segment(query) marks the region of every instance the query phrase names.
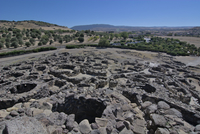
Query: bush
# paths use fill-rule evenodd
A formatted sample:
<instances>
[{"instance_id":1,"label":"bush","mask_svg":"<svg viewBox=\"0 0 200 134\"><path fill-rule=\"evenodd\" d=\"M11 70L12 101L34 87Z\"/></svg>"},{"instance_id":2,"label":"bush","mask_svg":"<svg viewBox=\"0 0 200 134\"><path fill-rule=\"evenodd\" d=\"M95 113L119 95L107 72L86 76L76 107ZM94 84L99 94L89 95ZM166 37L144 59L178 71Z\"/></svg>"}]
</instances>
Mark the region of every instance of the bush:
<instances>
[{"instance_id":1,"label":"bush","mask_svg":"<svg viewBox=\"0 0 200 134\"><path fill-rule=\"evenodd\" d=\"M17 42L18 40L18 39L14 37L14 38L11 39L11 42Z\"/></svg>"},{"instance_id":2,"label":"bush","mask_svg":"<svg viewBox=\"0 0 200 134\"><path fill-rule=\"evenodd\" d=\"M109 46L109 41L106 39L100 39L99 43L97 44L100 46Z\"/></svg>"},{"instance_id":3,"label":"bush","mask_svg":"<svg viewBox=\"0 0 200 134\"><path fill-rule=\"evenodd\" d=\"M2 37L6 37L6 34L2 34Z\"/></svg>"},{"instance_id":4,"label":"bush","mask_svg":"<svg viewBox=\"0 0 200 134\"><path fill-rule=\"evenodd\" d=\"M10 38L6 38L5 41L9 43L10 42Z\"/></svg>"},{"instance_id":5,"label":"bush","mask_svg":"<svg viewBox=\"0 0 200 134\"><path fill-rule=\"evenodd\" d=\"M80 37L84 37L84 34L82 33L81 32Z\"/></svg>"},{"instance_id":6,"label":"bush","mask_svg":"<svg viewBox=\"0 0 200 134\"><path fill-rule=\"evenodd\" d=\"M79 48L83 48L85 46L83 45L66 45L66 49L72 49Z\"/></svg>"},{"instance_id":7,"label":"bush","mask_svg":"<svg viewBox=\"0 0 200 134\"><path fill-rule=\"evenodd\" d=\"M27 37L23 37L23 40L27 40Z\"/></svg>"},{"instance_id":8,"label":"bush","mask_svg":"<svg viewBox=\"0 0 200 134\"><path fill-rule=\"evenodd\" d=\"M20 38L19 43L22 47L23 43L22 38L21 40Z\"/></svg>"},{"instance_id":9,"label":"bush","mask_svg":"<svg viewBox=\"0 0 200 134\"><path fill-rule=\"evenodd\" d=\"M12 56L17 55L29 53L34 53L44 51L55 50L58 48L54 47L40 47L40 48L29 50L16 50L9 52L0 53L0 57Z\"/></svg>"},{"instance_id":10,"label":"bush","mask_svg":"<svg viewBox=\"0 0 200 134\"><path fill-rule=\"evenodd\" d=\"M82 43L83 41L84 43L84 38L83 37L79 37L78 40L78 41Z\"/></svg>"},{"instance_id":11,"label":"bush","mask_svg":"<svg viewBox=\"0 0 200 134\"><path fill-rule=\"evenodd\" d=\"M28 48L29 46L30 48L31 44L30 42L26 42L25 44Z\"/></svg>"},{"instance_id":12,"label":"bush","mask_svg":"<svg viewBox=\"0 0 200 134\"><path fill-rule=\"evenodd\" d=\"M8 42L6 42L5 46L6 44L6 48L9 48L10 47L10 43Z\"/></svg>"},{"instance_id":13,"label":"bush","mask_svg":"<svg viewBox=\"0 0 200 134\"><path fill-rule=\"evenodd\" d=\"M4 45L2 45L4 44L0 42L0 49L3 48Z\"/></svg>"},{"instance_id":14,"label":"bush","mask_svg":"<svg viewBox=\"0 0 200 134\"><path fill-rule=\"evenodd\" d=\"M50 40L50 46L53 42L53 40Z\"/></svg>"},{"instance_id":15,"label":"bush","mask_svg":"<svg viewBox=\"0 0 200 134\"><path fill-rule=\"evenodd\" d=\"M28 41L33 45L34 45L35 40L36 39L32 38Z\"/></svg>"},{"instance_id":16,"label":"bush","mask_svg":"<svg viewBox=\"0 0 200 134\"><path fill-rule=\"evenodd\" d=\"M63 42L63 41L60 37L59 42L61 45Z\"/></svg>"},{"instance_id":17,"label":"bush","mask_svg":"<svg viewBox=\"0 0 200 134\"><path fill-rule=\"evenodd\" d=\"M11 47L17 48L18 47L18 43L16 41L11 43Z\"/></svg>"},{"instance_id":18,"label":"bush","mask_svg":"<svg viewBox=\"0 0 200 134\"><path fill-rule=\"evenodd\" d=\"M40 42L39 41L38 46L42 46L42 43Z\"/></svg>"},{"instance_id":19,"label":"bush","mask_svg":"<svg viewBox=\"0 0 200 134\"><path fill-rule=\"evenodd\" d=\"M84 48L85 46L92 47L97 47L97 44L84 44L80 45L66 45L66 49L71 49L80 48Z\"/></svg>"}]
</instances>

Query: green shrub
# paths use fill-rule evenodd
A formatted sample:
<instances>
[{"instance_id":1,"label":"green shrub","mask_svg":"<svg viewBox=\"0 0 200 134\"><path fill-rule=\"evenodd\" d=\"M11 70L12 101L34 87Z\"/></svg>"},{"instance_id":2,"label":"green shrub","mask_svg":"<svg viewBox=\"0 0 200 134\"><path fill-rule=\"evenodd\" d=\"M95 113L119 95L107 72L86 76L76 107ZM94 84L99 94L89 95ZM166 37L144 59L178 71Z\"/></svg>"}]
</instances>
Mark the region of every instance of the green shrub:
<instances>
[{"instance_id":1,"label":"green shrub","mask_svg":"<svg viewBox=\"0 0 200 134\"><path fill-rule=\"evenodd\" d=\"M30 48L31 44L30 42L26 42L25 44L28 48L29 46Z\"/></svg>"},{"instance_id":2,"label":"green shrub","mask_svg":"<svg viewBox=\"0 0 200 134\"><path fill-rule=\"evenodd\" d=\"M59 40L60 45L61 44L63 43L63 39L61 37Z\"/></svg>"},{"instance_id":3,"label":"green shrub","mask_svg":"<svg viewBox=\"0 0 200 134\"><path fill-rule=\"evenodd\" d=\"M38 46L42 46L42 43L40 42L39 41Z\"/></svg>"},{"instance_id":4,"label":"green shrub","mask_svg":"<svg viewBox=\"0 0 200 134\"><path fill-rule=\"evenodd\" d=\"M72 49L79 48L83 48L85 46L83 45L66 45L66 49Z\"/></svg>"},{"instance_id":5,"label":"green shrub","mask_svg":"<svg viewBox=\"0 0 200 134\"><path fill-rule=\"evenodd\" d=\"M8 42L5 43L7 49L8 48L10 47L10 43Z\"/></svg>"},{"instance_id":6,"label":"green shrub","mask_svg":"<svg viewBox=\"0 0 200 134\"><path fill-rule=\"evenodd\" d=\"M33 53L34 51L34 53L44 51L55 50L58 48L54 47L40 47L40 48L29 50L16 50L9 52L0 53L0 57L12 56L17 55L29 53Z\"/></svg>"},{"instance_id":7,"label":"green shrub","mask_svg":"<svg viewBox=\"0 0 200 134\"><path fill-rule=\"evenodd\" d=\"M100 46L108 46L109 45L109 41L106 39L100 39L99 43L97 44Z\"/></svg>"},{"instance_id":8,"label":"green shrub","mask_svg":"<svg viewBox=\"0 0 200 134\"><path fill-rule=\"evenodd\" d=\"M18 43L16 41L11 43L11 47L17 48L18 47Z\"/></svg>"},{"instance_id":9,"label":"green shrub","mask_svg":"<svg viewBox=\"0 0 200 134\"><path fill-rule=\"evenodd\" d=\"M51 45L53 43L53 39L52 41L51 39L49 44Z\"/></svg>"},{"instance_id":10,"label":"green shrub","mask_svg":"<svg viewBox=\"0 0 200 134\"><path fill-rule=\"evenodd\" d=\"M78 40L78 41L82 43L83 41L84 43L84 38L83 37L79 37Z\"/></svg>"},{"instance_id":11,"label":"green shrub","mask_svg":"<svg viewBox=\"0 0 200 134\"><path fill-rule=\"evenodd\" d=\"M3 48L4 45L2 45L4 44L0 42L0 49Z\"/></svg>"},{"instance_id":12,"label":"green shrub","mask_svg":"<svg viewBox=\"0 0 200 134\"><path fill-rule=\"evenodd\" d=\"M28 41L33 45L34 45L35 40L36 39L32 38Z\"/></svg>"}]
</instances>

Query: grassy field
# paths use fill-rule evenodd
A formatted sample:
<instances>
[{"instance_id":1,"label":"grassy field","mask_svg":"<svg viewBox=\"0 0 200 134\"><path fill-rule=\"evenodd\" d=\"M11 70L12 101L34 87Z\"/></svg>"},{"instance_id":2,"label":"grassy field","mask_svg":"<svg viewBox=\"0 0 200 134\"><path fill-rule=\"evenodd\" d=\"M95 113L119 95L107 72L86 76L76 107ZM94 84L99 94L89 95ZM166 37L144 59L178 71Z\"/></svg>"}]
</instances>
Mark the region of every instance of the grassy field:
<instances>
[{"instance_id":1,"label":"grassy field","mask_svg":"<svg viewBox=\"0 0 200 134\"><path fill-rule=\"evenodd\" d=\"M196 37L190 37L176 36L161 36L159 37L166 38L170 38L179 39L181 41L185 41L190 44L194 44L196 47L200 47L200 38Z\"/></svg>"}]
</instances>

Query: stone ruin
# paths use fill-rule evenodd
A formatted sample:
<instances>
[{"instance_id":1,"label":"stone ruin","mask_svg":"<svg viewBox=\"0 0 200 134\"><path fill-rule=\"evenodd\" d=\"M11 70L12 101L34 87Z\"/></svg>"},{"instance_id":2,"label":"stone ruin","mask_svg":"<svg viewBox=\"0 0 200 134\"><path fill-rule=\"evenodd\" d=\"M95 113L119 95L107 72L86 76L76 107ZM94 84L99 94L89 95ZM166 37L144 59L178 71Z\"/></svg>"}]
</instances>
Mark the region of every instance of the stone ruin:
<instances>
[{"instance_id":1,"label":"stone ruin","mask_svg":"<svg viewBox=\"0 0 200 134\"><path fill-rule=\"evenodd\" d=\"M135 134L169 134L190 133L195 134L200 133L200 93L193 84L193 79L200 81L200 75L189 70L185 64L176 61L169 57L162 57L163 64L156 66L151 66L152 63L137 59L135 60L119 60L109 57L110 53L100 54L95 54L94 52L84 51L81 56L64 52L42 57L37 60L25 61L1 68L0 73L0 132L3 134L20 133L43 134L60 134L64 133L79 134ZM120 53L130 53L127 51L117 52Z\"/></svg>"}]
</instances>

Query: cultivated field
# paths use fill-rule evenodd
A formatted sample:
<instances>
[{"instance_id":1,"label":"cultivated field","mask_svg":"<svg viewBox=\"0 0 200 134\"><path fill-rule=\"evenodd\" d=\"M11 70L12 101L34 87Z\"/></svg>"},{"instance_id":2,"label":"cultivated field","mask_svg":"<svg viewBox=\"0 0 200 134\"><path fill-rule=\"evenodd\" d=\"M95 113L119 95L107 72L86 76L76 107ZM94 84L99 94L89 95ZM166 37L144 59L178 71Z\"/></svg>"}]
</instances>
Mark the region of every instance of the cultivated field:
<instances>
[{"instance_id":1,"label":"cultivated field","mask_svg":"<svg viewBox=\"0 0 200 134\"><path fill-rule=\"evenodd\" d=\"M186 41L188 43L193 44L197 47L200 47L200 38L196 37L189 37L175 36L159 36L165 38L170 38L179 39L181 41Z\"/></svg>"}]
</instances>

